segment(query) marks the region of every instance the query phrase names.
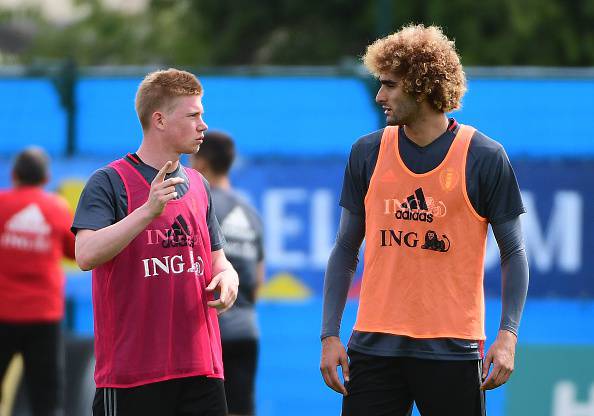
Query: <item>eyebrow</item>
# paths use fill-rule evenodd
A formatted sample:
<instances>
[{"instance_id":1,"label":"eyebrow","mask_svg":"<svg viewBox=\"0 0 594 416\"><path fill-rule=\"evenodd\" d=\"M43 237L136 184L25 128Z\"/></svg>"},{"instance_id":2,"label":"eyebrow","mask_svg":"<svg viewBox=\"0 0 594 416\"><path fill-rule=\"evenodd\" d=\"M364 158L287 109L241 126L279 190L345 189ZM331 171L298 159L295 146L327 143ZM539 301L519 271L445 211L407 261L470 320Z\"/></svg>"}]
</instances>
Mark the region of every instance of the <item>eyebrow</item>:
<instances>
[{"instance_id":1,"label":"eyebrow","mask_svg":"<svg viewBox=\"0 0 594 416\"><path fill-rule=\"evenodd\" d=\"M380 83L383 85L389 86L393 86L397 85L397 81L386 79L380 79Z\"/></svg>"},{"instance_id":2,"label":"eyebrow","mask_svg":"<svg viewBox=\"0 0 594 416\"><path fill-rule=\"evenodd\" d=\"M203 113L199 111L197 111L193 112L187 113L187 116L191 116L192 117Z\"/></svg>"}]
</instances>

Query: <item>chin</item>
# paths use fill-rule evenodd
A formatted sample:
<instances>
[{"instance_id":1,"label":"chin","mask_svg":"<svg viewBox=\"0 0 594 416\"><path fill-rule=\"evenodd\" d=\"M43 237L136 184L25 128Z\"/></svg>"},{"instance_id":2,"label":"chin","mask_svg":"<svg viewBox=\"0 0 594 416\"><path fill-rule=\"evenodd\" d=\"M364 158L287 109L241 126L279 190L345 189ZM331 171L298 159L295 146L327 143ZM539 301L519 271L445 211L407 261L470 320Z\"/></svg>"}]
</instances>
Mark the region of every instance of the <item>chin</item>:
<instances>
[{"instance_id":1,"label":"chin","mask_svg":"<svg viewBox=\"0 0 594 416\"><path fill-rule=\"evenodd\" d=\"M190 154L188 155L194 154L198 152L200 148L200 145L196 145L189 148L184 151L184 154Z\"/></svg>"}]
</instances>

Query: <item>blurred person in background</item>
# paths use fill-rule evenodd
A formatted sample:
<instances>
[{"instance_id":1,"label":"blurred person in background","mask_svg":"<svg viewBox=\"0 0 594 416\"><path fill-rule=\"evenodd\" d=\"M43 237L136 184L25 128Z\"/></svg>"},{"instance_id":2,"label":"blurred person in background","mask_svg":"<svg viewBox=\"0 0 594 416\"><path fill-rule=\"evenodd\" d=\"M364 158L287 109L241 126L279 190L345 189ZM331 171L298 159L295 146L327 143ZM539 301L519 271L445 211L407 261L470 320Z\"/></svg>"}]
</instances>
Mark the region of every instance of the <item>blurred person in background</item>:
<instances>
[{"instance_id":1,"label":"blurred person in background","mask_svg":"<svg viewBox=\"0 0 594 416\"><path fill-rule=\"evenodd\" d=\"M209 132L205 134L204 141L199 151L192 156L192 166L204 175L211 187L211 192L217 218L226 241L224 248L227 257L238 273L240 282L237 300L233 307L219 318L221 333L225 374L225 389L228 408L230 415L255 415L254 397L259 335L256 318L255 305L258 289L264 281L264 256L262 223L256 211L239 196L232 188L229 173L235 158L235 146L231 137L223 132Z\"/></svg>"},{"instance_id":2,"label":"blurred person in background","mask_svg":"<svg viewBox=\"0 0 594 416\"><path fill-rule=\"evenodd\" d=\"M466 90L465 75L453 43L438 28L411 25L370 45L363 59L366 66L382 83L375 99L385 112L387 127L363 137L353 145L345 173L340 203L342 211L337 239L329 260L325 278L323 311L321 371L327 385L343 395L343 415L407 415L415 402L422 415L485 415L484 390L493 389L507 381L513 369L518 329L528 287L528 268L519 217L525 211L513 169L502 146L471 127L460 124L444 113L457 109ZM501 255L502 289L502 314L497 336L484 358L484 303L483 280L487 225L492 227ZM366 242L363 277L357 319L348 346L348 356L338 336L342 314L358 259L358 251L364 237ZM345 384L338 377L337 366L341 366Z\"/></svg>"},{"instance_id":3,"label":"blurred person in background","mask_svg":"<svg viewBox=\"0 0 594 416\"><path fill-rule=\"evenodd\" d=\"M76 261L83 270L93 270L93 293L96 365L95 370L96 392L92 412L95 416L113 415L197 415L220 416L227 414L223 380L223 367L217 314L231 307L237 295L238 277L222 250L224 239L214 213L208 184L199 173L180 164L180 155L197 153L207 127L203 119L202 86L195 76L185 71L171 69L149 73L141 83L136 93L136 110L143 130L143 139L138 150L96 171L83 189L72 227L76 237Z\"/></svg>"},{"instance_id":4,"label":"blurred person in background","mask_svg":"<svg viewBox=\"0 0 594 416\"><path fill-rule=\"evenodd\" d=\"M49 158L41 148L29 148L17 155L12 170L13 189L0 192L0 383L14 354L21 353L23 357L26 383L32 411L34 416L63 415L64 397L64 346L61 322L64 315L64 275L61 264L63 257L74 259L75 242L70 230L73 215L65 200L43 190L49 179Z\"/></svg>"}]
</instances>

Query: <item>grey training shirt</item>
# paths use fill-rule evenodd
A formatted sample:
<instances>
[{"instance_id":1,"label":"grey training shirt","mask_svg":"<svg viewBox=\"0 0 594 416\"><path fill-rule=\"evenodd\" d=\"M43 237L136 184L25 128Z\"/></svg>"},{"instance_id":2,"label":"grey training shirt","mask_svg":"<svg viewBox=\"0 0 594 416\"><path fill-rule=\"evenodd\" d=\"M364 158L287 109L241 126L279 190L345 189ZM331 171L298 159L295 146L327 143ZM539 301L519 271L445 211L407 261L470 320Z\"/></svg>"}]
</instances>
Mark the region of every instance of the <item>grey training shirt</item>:
<instances>
[{"instance_id":1,"label":"grey training shirt","mask_svg":"<svg viewBox=\"0 0 594 416\"><path fill-rule=\"evenodd\" d=\"M257 285L257 265L264 259L263 236L263 229L261 221L255 210L245 201L233 191L220 188L214 186L211 190L213 203L217 217L226 241L224 248L225 255L239 275L239 288L237 300L231 309L219 316L219 323L223 342L250 339L257 339L259 335L254 307Z\"/></svg>"}]
</instances>

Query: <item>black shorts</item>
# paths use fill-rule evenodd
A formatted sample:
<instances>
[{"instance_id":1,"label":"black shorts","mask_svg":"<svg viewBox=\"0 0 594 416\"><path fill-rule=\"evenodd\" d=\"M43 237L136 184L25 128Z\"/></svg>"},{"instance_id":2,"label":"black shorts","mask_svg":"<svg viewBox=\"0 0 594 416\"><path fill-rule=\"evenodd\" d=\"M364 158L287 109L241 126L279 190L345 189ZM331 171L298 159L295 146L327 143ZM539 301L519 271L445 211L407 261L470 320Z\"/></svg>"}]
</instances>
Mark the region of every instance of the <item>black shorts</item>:
<instances>
[{"instance_id":1,"label":"black shorts","mask_svg":"<svg viewBox=\"0 0 594 416\"><path fill-rule=\"evenodd\" d=\"M169 380L128 388L97 388L93 404L93 416L227 416L227 411L223 383L221 379L200 376Z\"/></svg>"},{"instance_id":2,"label":"black shorts","mask_svg":"<svg viewBox=\"0 0 594 416\"><path fill-rule=\"evenodd\" d=\"M258 341L254 339L247 340L227 341L222 342L225 382L225 390L229 412L231 415L253 415L255 412L254 398L255 386L255 381L258 353Z\"/></svg>"},{"instance_id":3,"label":"black shorts","mask_svg":"<svg viewBox=\"0 0 594 416\"><path fill-rule=\"evenodd\" d=\"M349 394L343 398L342 416L377 416L382 415L405 416L410 415L414 401L422 416L441 416L445 415L468 416L485 416L485 401L484 392L480 390L482 361L478 360L450 361L422 359L403 357L385 357L368 355L348 349L349 360L350 380L345 386Z\"/></svg>"},{"instance_id":4,"label":"black shorts","mask_svg":"<svg viewBox=\"0 0 594 416\"><path fill-rule=\"evenodd\" d=\"M60 322L16 324L4 322L0 322L0 385L9 364L15 353L22 353L24 365L24 379L33 415L50 415L61 414L64 410L64 347L62 330Z\"/></svg>"}]
</instances>

